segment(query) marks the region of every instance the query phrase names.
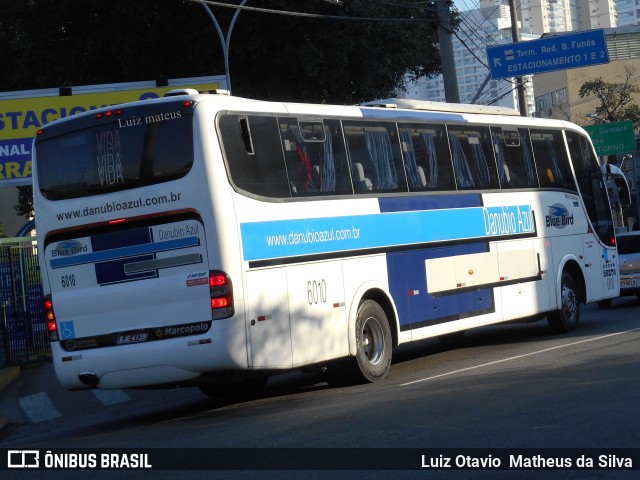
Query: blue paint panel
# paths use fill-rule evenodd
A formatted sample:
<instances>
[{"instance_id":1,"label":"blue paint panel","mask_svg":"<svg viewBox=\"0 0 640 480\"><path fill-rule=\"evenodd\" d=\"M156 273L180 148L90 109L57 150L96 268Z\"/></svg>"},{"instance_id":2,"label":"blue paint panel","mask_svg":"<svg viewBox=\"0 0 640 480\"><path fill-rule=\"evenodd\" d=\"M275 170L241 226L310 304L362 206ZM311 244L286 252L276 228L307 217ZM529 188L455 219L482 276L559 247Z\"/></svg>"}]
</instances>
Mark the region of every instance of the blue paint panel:
<instances>
[{"instance_id":1,"label":"blue paint panel","mask_svg":"<svg viewBox=\"0 0 640 480\"><path fill-rule=\"evenodd\" d=\"M121 258L134 256L196 246L200 245L198 237L187 237L178 239L152 243L148 244L135 245L79 255L69 257L57 258L50 260L50 264L53 269L58 268L97 262L113 260Z\"/></svg>"},{"instance_id":2,"label":"blue paint panel","mask_svg":"<svg viewBox=\"0 0 640 480\"><path fill-rule=\"evenodd\" d=\"M146 227L145 228L141 228L92 236L91 239L92 249L94 252L107 250L135 245L147 244L152 242L151 228Z\"/></svg>"},{"instance_id":3,"label":"blue paint panel","mask_svg":"<svg viewBox=\"0 0 640 480\"><path fill-rule=\"evenodd\" d=\"M141 272L131 275L127 275L124 268L125 264L140 261L153 260L156 254L145 254L136 256L124 258L119 258L95 263L96 282L100 285L111 284L143 279L157 277L157 271L147 272ZM152 234L151 229L146 227L124 231L114 232L92 236L91 241L93 252L105 252L107 255L109 250L120 249L126 250L127 247L152 244Z\"/></svg>"},{"instance_id":4,"label":"blue paint panel","mask_svg":"<svg viewBox=\"0 0 640 480\"><path fill-rule=\"evenodd\" d=\"M390 292L396 307L398 313L401 329L405 330L404 326L409 326L411 322L411 318L410 311L406 269L405 262L406 253L389 253L387 256L387 270Z\"/></svg>"},{"instance_id":5,"label":"blue paint panel","mask_svg":"<svg viewBox=\"0 0 640 480\"><path fill-rule=\"evenodd\" d=\"M390 290L399 315L399 322L402 330L416 328L471 316L482 312L495 311L493 293L491 288L441 295L435 297L427 293L425 261L429 259L477 253L488 252L488 244L484 243L470 244L442 247L398 253L387 254L388 275Z\"/></svg>"},{"instance_id":6,"label":"blue paint panel","mask_svg":"<svg viewBox=\"0 0 640 480\"><path fill-rule=\"evenodd\" d=\"M157 270L146 271L130 274L125 274L125 264L136 262L153 260L156 254L144 255L123 259L119 259L105 262L100 262L95 264L96 279L98 284L103 285L150 278L154 278L158 276Z\"/></svg>"},{"instance_id":7,"label":"blue paint panel","mask_svg":"<svg viewBox=\"0 0 640 480\"><path fill-rule=\"evenodd\" d=\"M463 194L459 195L439 195L411 197L391 197L379 198L380 213L391 212L417 211L426 210L433 210L455 208L461 208L478 207L482 206L482 199L480 194Z\"/></svg>"}]
</instances>

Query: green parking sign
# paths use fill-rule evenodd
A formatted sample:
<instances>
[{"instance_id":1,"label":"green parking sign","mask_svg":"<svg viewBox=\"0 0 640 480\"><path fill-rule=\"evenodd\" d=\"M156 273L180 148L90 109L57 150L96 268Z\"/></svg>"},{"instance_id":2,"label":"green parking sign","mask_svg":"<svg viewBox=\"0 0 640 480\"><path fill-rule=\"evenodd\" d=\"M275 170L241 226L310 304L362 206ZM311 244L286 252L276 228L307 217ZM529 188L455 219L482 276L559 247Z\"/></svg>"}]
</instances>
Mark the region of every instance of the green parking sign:
<instances>
[{"instance_id":1,"label":"green parking sign","mask_svg":"<svg viewBox=\"0 0 640 480\"><path fill-rule=\"evenodd\" d=\"M632 120L587 126L583 127L590 136L598 155L603 156L630 153L636 150L635 134Z\"/></svg>"}]
</instances>

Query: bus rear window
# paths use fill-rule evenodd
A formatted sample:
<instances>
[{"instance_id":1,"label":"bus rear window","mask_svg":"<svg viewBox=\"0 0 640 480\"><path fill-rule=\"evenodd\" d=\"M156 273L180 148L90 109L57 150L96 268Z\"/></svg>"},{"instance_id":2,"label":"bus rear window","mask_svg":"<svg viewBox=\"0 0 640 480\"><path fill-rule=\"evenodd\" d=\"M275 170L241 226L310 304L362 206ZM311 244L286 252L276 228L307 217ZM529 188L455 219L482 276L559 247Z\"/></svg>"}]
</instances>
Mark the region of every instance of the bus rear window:
<instances>
[{"instance_id":1,"label":"bus rear window","mask_svg":"<svg viewBox=\"0 0 640 480\"><path fill-rule=\"evenodd\" d=\"M162 110L138 109L126 112L122 116L99 120L87 117L80 122L68 124L76 126L73 131L61 131L62 124L56 128L55 135L37 142L36 151L38 183L44 198L56 200L96 195L163 182L184 176L190 169L193 162L193 138L191 110L178 107L174 104L165 104Z\"/></svg>"}]
</instances>

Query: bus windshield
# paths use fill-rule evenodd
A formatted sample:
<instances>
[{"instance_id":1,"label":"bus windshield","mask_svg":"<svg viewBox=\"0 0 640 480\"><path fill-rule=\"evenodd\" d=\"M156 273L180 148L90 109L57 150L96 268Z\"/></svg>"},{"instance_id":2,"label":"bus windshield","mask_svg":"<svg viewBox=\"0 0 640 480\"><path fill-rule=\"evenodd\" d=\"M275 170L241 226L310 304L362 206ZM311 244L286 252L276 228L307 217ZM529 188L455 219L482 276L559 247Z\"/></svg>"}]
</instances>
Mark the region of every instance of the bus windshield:
<instances>
[{"instance_id":1,"label":"bus windshield","mask_svg":"<svg viewBox=\"0 0 640 480\"><path fill-rule=\"evenodd\" d=\"M38 158L37 170L40 190L44 197L50 200L58 200L95 195L157 183L181 177L189 171L193 162L192 110L184 108L183 104L165 103L136 110L116 110L117 114L109 117L89 116L73 130L58 129L45 138L36 140L36 150Z\"/></svg>"}]
</instances>

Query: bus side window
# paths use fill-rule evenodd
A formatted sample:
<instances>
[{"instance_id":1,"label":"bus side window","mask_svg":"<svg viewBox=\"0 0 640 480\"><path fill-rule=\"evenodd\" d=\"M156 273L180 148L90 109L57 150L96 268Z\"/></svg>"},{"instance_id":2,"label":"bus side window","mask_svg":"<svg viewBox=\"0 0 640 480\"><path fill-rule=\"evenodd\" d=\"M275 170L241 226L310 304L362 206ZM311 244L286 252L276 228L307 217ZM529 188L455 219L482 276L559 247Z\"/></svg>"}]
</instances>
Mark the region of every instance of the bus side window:
<instances>
[{"instance_id":1,"label":"bus side window","mask_svg":"<svg viewBox=\"0 0 640 480\"><path fill-rule=\"evenodd\" d=\"M410 191L455 190L455 185L450 152L444 125L430 124L399 124L400 136L408 183Z\"/></svg>"},{"instance_id":2,"label":"bus side window","mask_svg":"<svg viewBox=\"0 0 640 480\"><path fill-rule=\"evenodd\" d=\"M354 187L355 192L375 191L380 192L407 191L407 186L398 137L395 124L344 122L345 134L347 142L347 149L350 161Z\"/></svg>"},{"instance_id":3,"label":"bus side window","mask_svg":"<svg viewBox=\"0 0 640 480\"><path fill-rule=\"evenodd\" d=\"M336 194L353 194L350 171L346 151L342 126L339 120L330 120L325 120L325 127L327 130L327 142L324 146L324 156L329 159L329 147L333 163L335 180L334 190L325 190L328 192L333 192ZM326 168L331 168L324 164L322 170L324 174Z\"/></svg>"},{"instance_id":4,"label":"bus side window","mask_svg":"<svg viewBox=\"0 0 640 480\"><path fill-rule=\"evenodd\" d=\"M287 172L292 196L301 196L352 193L350 176L346 168L346 158L340 122L336 120L307 120L303 122L295 118L279 118L280 131L282 146L285 155ZM303 125L307 126L312 124L316 126L317 138L310 138L303 130Z\"/></svg>"},{"instance_id":5,"label":"bus side window","mask_svg":"<svg viewBox=\"0 0 640 480\"><path fill-rule=\"evenodd\" d=\"M541 187L547 187L562 188L574 191L577 191L570 167L563 136L561 131L557 130L532 130L530 131L533 150L539 181Z\"/></svg>"},{"instance_id":6,"label":"bus side window","mask_svg":"<svg viewBox=\"0 0 640 480\"><path fill-rule=\"evenodd\" d=\"M312 143L307 144L304 140L303 136L296 118L279 118L279 125L282 148L284 153L289 185L291 193L294 197L306 194L310 192L317 192L316 184L319 184L318 175L318 171L312 167L310 156Z\"/></svg>"},{"instance_id":7,"label":"bus side window","mask_svg":"<svg viewBox=\"0 0 640 480\"><path fill-rule=\"evenodd\" d=\"M427 180L424 167L418 164L416 152L416 147L414 143L414 135L412 131L402 130L400 132L400 138L404 160L406 173L410 191L417 191L426 190L427 186ZM415 134L417 140L417 134Z\"/></svg>"},{"instance_id":8,"label":"bus side window","mask_svg":"<svg viewBox=\"0 0 640 480\"><path fill-rule=\"evenodd\" d=\"M523 129L495 127L491 127L498 168L498 175L500 182L502 188L528 188L537 187L537 177L533 160L530 137L527 129Z\"/></svg>"},{"instance_id":9,"label":"bus side window","mask_svg":"<svg viewBox=\"0 0 640 480\"><path fill-rule=\"evenodd\" d=\"M289 197L290 193L281 146L280 147L277 121L276 117L253 115L229 115L220 115L218 123L225 159L227 164L231 182L238 188L256 195L275 198ZM247 150L247 145L251 145L251 151Z\"/></svg>"},{"instance_id":10,"label":"bus side window","mask_svg":"<svg viewBox=\"0 0 640 480\"><path fill-rule=\"evenodd\" d=\"M498 188L499 184L496 169L495 157L490 134L488 127L470 126L449 126L449 138L451 146L451 151L457 183L459 189Z\"/></svg>"}]
</instances>

